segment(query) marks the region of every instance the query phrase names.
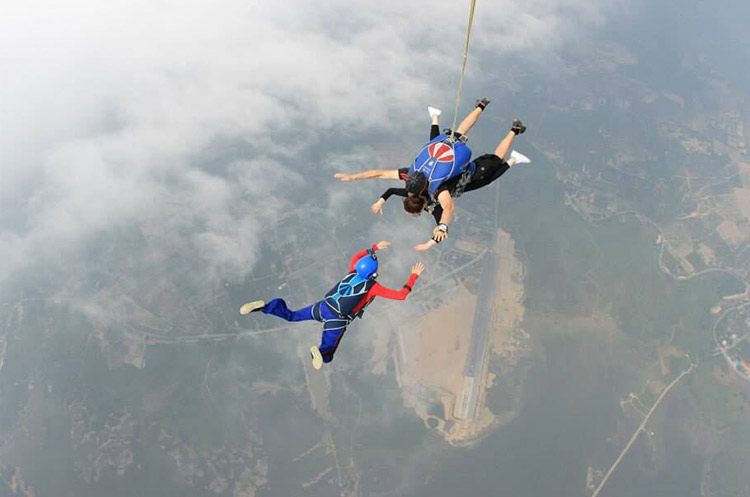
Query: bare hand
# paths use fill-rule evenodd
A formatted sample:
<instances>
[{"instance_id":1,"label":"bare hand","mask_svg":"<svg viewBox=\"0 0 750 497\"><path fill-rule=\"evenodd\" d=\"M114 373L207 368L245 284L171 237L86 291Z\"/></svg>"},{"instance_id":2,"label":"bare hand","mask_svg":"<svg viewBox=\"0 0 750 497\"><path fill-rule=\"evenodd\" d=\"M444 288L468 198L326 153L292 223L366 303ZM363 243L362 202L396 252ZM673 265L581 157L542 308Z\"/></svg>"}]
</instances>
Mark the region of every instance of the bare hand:
<instances>
[{"instance_id":1,"label":"bare hand","mask_svg":"<svg viewBox=\"0 0 750 497\"><path fill-rule=\"evenodd\" d=\"M339 179L344 182L354 181L355 180L354 175L350 174L342 173L335 173L333 178Z\"/></svg>"},{"instance_id":2,"label":"bare hand","mask_svg":"<svg viewBox=\"0 0 750 497\"><path fill-rule=\"evenodd\" d=\"M417 262L412 268L412 273L417 275L419 276L424 271L425 267L423 263L421 262Z\"/></svg>"},{"instance_id":3,"label":"bare hand","mask_svg":"<svg viewBox=\"0 0 750 497\"><path fill-rule=\"evenodd\" d=\"M419 244L414 246L414 249L418 251L425 251L431 248L434 244L434 243L427 242L425 243Z\"/></svg>"},{"instance_id":4,"label":"bare hand","mask_svg":"<svg viewBox=\"0 0 750 497\"><path fill-rule=\"evenodd\" d=\"M382 250L387 248L391 246L391 243L387 241L381 241L377 243L376 246L379 249L377 250Z\"/></svg>"},{"instance_id":5,"label":"bare hand","mask_svg":"<svg viewBox=\"0 0 750 497\"><path fill-rule=\"evenodd\" d=\"M373 214L378 214L379 212L382 216L383 214L383 209L382 209L385 202L381 197L380 199L373 204L370 209Z\"/></svg>"},{"instance_id":6,"label":"bare hand","mask_svg":"<svg viewBox=\"0 0 750 497\"><path fill-rule=\"evenodd\" d=\"M433 238L436 242L440 242L447 238L447 233L443 231L442 231L436 226L433 231Z\"/></svg>"}]
</instances>

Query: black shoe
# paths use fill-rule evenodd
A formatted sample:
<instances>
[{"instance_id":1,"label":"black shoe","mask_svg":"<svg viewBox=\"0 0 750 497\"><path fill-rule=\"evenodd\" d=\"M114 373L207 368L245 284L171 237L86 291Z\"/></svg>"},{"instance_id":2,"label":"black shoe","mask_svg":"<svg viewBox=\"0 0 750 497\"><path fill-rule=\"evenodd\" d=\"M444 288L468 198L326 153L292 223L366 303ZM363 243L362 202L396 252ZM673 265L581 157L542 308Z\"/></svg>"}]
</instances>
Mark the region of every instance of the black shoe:
<instances>
[{"instance_id":1,"label":"black shoe","mask_svg":"<svg viewBox=\"0 0 750 497\"><path fill-rule=\"evenodd\" d=\"M518 118L514 119L512 124L511 131L518 135L522 134L526 131L526 127Z\"/></svg>"},{"instance_id":2,"label":"black shoe","mask_svg":"<svg viewBox=\"0 0 750 497\"><path fill-rule=\"evenodd\" d=\"M486 107L491 101L488 97L483 97L476 100L476 107L481 108L479 109L484 110Z\"/></svg>"}]
</instances>

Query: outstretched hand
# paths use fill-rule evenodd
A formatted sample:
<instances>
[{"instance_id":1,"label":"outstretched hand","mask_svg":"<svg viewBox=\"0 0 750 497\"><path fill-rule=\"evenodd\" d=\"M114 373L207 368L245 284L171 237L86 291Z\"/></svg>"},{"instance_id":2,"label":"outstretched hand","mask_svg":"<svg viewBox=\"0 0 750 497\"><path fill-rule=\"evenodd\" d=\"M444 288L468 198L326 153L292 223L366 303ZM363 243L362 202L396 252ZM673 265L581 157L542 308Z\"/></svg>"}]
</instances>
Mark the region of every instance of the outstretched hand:
<instances>
[{"instance_id":1,"label":"outstretched hand","mask_svg":"<svg viewBox=\"0 0 750 497\"><path fill-rule=\"evenodd\" d=\"M414 246L414 249L418 251L425 251L429 249L433 246L435 245L435 244L432 240L425 243L419 244Z\"/></svg>"},{"instance_id":2,"label":"outstretched hand","mask_svg":"<svg viewBox=\"0 0 750 497\"><path fill-rule=\"evenodd\" d=\"M379 214L383 215L383 206L385 202L385 200L381 198L373 204L370 209L373 214Z\"/></svg>"},{"instance_id":3,"label":"outstretched hand","mask_svg":"<svg viewBox=\"0 0 750 497\"><path fill-rule=\"evenodd\" d=\"M354 175L345 173L335 173L333 178L339 179L344 182L354 181L355 180Z\"/></svg>"},{"instance_id":4,"label":"outstretched hand","mask_svg":"<svg viewBox=\"0 0 750 497\"><path fill-rule=\"evenodd\" d=\"M419 276L424 271L425 267L423 263L421 262L417 262L412 268L412 273L417 275Z\"/></svg>"},{"instance_id":5,"label":"outstretched hand","mask_svg":"<svg viewBox=\"0 0 750 497\"><path fill-rule=\"evenodd\" d=\"M433 238L436 242L440 242L447 238L447 233L441 230L436 226L433 231Z\"/></svg>"},{"instance_id":6,"label":"outstretched hand","mask_svg":"<svg viewBox=\"0 0 750 497\"><path fill-rule=\"evenodd\" d=\"M391 243L387 241L381 241L377 243L376 246L379 249L377 250L382 250L387 248L391 246Z\"/></svg>"}]
</instances>

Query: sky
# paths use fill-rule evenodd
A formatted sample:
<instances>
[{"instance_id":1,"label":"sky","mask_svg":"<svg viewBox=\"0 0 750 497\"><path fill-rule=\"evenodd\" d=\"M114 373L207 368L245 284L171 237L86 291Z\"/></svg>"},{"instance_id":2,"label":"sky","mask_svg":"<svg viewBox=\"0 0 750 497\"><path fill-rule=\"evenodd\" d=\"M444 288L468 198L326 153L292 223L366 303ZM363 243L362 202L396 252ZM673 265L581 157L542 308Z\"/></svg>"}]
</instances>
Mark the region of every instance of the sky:
<instances>
[{"instance_id":1,"label":"sky","mask_svg":"<svg viewBox=\"0 0 750 497\"><path fill-rule=\"evenodd\" d=\"M365 142L369 133L401 133L416 122L423 126L426 105L444 102L444 123L450 122L469 7L446 1L319 2L295 1L269 2L226 0L216 2L121 0L106 3L77 0L64 3L34 0L8 4L0 21L0 234L0 292L13 292L12 282L34 273L79 270L91 254L90 247L117 230L145 223L174 235L171 241L196 256L191 272L211 282L237 278L255 265L263 226L290 209L304 208L291 193L306 186L308 174L330 175L337 169L357 170L374 166ZM622 14L623 4L617 1L541 0L522 2L478 1L467 79L481 80L483 66L508 54L527 58L530 64L543 65L564 48L605 27L609 17ZM340 204L355 193L331 180L316 193ZM309 158L323 148L325 164L313 164ZM229 143L243 152L230 154L220 151ZM152 255L143 265L158 264L162 257Z\"/></svg>"},{"instance_id":2,"label":"sky","mask_svg":"<svg viewBox=\"0 0 750 497\"><path fill-rule=\"evenodd\" d=\"M452 121L469 3L444 0L383 0L376 2L282 0L268 3L252 0L112 0L108 2L32 0L4 5L0 23L0 302L15 302L24 295L77 299L77 307L93 321L133 319L114 296L160 291L146 286L154 273L166 273L195 296L229 282L240 282L261 263L265 231L293 213L324 218L334 229L341 208L360 209L372 223L365 227L373 243L388 237L395 246L380 259L389 265L380 281L398 289L417 258L410 245L424 240L407 217L369 218L368 206L386 186L376 182L339 183L331 177L335 171L353 172L380 166L404 151L401 166L406 166L426 136L428 105L442 107L445 126ZM555 74L571 50L596 44L615 23L618 30L630 30L622 20L641 11L641 1L605 0L478 0L462 105L465 112L483 88L507 88L521 84L506 67L524 67L533 72ZM357 322L357 333L347 337L347 354L386 343L390 332L375 319ZM294 365L288 375L300 375L299 362L289 343L263 342ZM320 251L345 264L350 252L334 239ZM667 44L679 29L680 18L671 18L670 29L643 43ZM372 143L378 140L394 145L386 158ZM512 96L493 94L493 112ZM96 287L103 279L116 280L113 291ZM150 238L147 245L131 241L134 231ZM244 358L240 354L227 364L212 367L229 369ZM237 404L221 408L230 412L246 399L237 394ZM428 234L432 220L420 219L420 225ZM680 45L693 34L681 34L673 43ZM693 42L700 46L706 33L697 33ZM531 121L523 146L535 131ZM671 0L660 6L671 14Z\"/></svg>"}]
</instances>

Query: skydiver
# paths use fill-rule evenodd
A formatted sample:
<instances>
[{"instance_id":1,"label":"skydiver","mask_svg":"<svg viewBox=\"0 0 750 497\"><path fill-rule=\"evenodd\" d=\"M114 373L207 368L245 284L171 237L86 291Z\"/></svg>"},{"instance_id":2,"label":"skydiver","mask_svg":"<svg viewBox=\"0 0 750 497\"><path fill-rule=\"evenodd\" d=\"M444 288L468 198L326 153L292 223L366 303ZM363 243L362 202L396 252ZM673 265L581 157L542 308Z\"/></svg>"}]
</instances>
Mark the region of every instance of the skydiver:
<instances>
[{"instance_id":1,"label":"skydiver","mask_svg":"<svg viewBox=\"0 0 750 497\"><path fill-rule=\"evenodd\" d=\"M432 124L429 142L425 145L407 170L406 176L402 178L399 174L399 170L371 170L356 174L336 173L334 177L343 181L351 181L359 179L384 178L391 179L404 179L407 183L407 190L415 195L427 190L428 194L433 194L443 182L461 174L471 158L471 151L466 145L468 132L477 122L479 117L490 102L489 98L481 98L476 100L476 106L464 119L459 125L455 133L447 128L442 135L439 131L438 120L441 111L432 107L428 107L432 120Z\"/></svg>"},{"instance_id":2,"label":"skydiver","mask_svg":"<svg viewBox=\"0 0 750 497\"><path fill-rule=\"evenodd\" d=\"M422 251L427 250L443 240L447 237L447 224L453 216L446 221L445 210L450 208L451 214L455 208L453 199L458 197L467 192L479 189L492 183L502 175L515 164L529 163L531 159L516 151L510 151L514 139L518 134L522 134L527 129L520 120L514 119L510 130L498 145L493 154L486 154L475 159L465 173L460 176L444 182L432 197L423 190L419 195L412 195L407 188L389 188L371 207L371 211L376 214L382 212L382 207L391 195L404 196L404 208L408 214L417 216L427 209L433 216L437 225L433 232L433 237L426 242L415 246L416 250ZM437 127L434 116L431 134L435 133ZM399 174L402 178L407 170L399 168ZM511 156L506 159L509 151Z\"/></svg>"},{"instance_id":3,"label":"skydiver","mask_svg":"<svg viewBox=\"0 0 750 497\"><path fill-rule=\"evenodd\" d=\"M515 164L529 163L530 159L518 152L510 150L515 137L525 132L526 127L519 119L514 119L509 131L496 148L493 154L482 155L469 164L461 175L451 178L443 182L431 195L425 184L413 181L409 174L410 168L403 168L395 170L372 170L354 174L337 173L335 177L344 181L375 178L400 179L406 182L406 188L390 188L370 207L374 214L382 213L382 207L391 195L405 196L403 204L405 211L411 215L418 216L425 210L431 212L437 224L433 231L433 237L426 242L415 246L416 250L422 251L427 250L445 239L448 233L448 225L451 221L455 208L453 200L465 192L475 190L488 185L500 177ZM479 99L475 109L461 124L458 129L468 132L488 103L489 99ZM431 140L439 135L439 122L440 110L428 106L432 121L430 133ZM470 125L466 128L462 128L467 121ZM506 159L509 151L511 156Z\"/></svg>"},{"instance_id":4,"label":"skydiver","mask_svg":"<svg viewBox=\"0 0 750 497\"><path fill-rule=\"evenodd\" d=\"M466 145L468 133L476 123L491 99L485 97L477 99L475 107L462 121L454 133L448 128L441 135L439 131L438 120L441 110L428 107L432 121L430 140L421 150L409 168L393 170L371 170L356 174L336 173L334 177L344 181L375 178L404 179L409 197L424 197L428 199L438 193L437 191L443 183L461 175L467 167L471 158L471 151ZM440 241L447 235L447 228L453 216L454 207L450 198L438 201L443 207L440 219L434 233L440 232ZM413 199L407 198L404 203L405 209L412 214L419 214L423 209L422 205L417 209ZM407 202L411 202L411 207L407 207Z\"/></svg>"},{"instance_id":5,"label":"skydiver","mask_svg":"<svg viewBox=\"0 0 750 497\"><path fill-rule=\"evenodd\" d=\"M313 368L317 370L321 368L323 363L330 362L348 326L354 319L362 316L366 307L378 296L395 300L404 300L411 291L417 279L424 269L424 265L420 261L414 265L409 278L400 290L389 289L376 282L378 262L375 252L389 247L391 242L381 241L369 249L358 252L352 256L348 272L325 296L321 301L295 311L289 310L284 299L276 298L268 302L260 301L248 302L240 307L240 314L244 315L259 311L293 322L315 320L324 323L320 346L312 346L310 350Z\"/></svg>"}]
</instances>

